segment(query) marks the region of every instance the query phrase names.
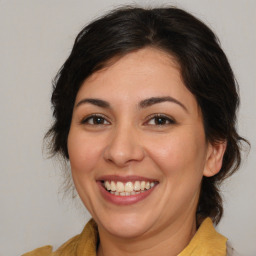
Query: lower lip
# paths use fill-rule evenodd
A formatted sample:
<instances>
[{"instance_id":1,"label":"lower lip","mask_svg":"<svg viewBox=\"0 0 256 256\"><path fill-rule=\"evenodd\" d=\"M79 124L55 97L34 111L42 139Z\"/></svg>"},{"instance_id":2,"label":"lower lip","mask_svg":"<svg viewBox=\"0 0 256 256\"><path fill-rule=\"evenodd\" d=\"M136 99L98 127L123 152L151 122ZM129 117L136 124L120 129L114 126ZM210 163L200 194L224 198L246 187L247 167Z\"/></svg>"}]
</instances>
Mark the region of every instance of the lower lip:
<instances>
[{"instance_id":1,"label":"lower lip","mask_svg":"<svg viewBox=\"0 0 256 256\"><path fill-rule=\"evenodd\" d=\"M141 201L150 195L153 191L157 185L150 189L138 194L127 196L118 196L110 193L103 187L101 182L97 182L101 193L106 200L114 204L119 205L129 205L134 204Z\"/></svg>"}]
</instances>

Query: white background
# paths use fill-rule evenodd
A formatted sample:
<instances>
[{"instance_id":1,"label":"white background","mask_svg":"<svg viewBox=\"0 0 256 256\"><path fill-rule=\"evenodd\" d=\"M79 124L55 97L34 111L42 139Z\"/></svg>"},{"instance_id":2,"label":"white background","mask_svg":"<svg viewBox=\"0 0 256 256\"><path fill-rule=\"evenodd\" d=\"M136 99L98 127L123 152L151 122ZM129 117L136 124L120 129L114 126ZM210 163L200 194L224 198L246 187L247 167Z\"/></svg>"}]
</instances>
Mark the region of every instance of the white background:
<instances>
[{"instance_id":1,"label":"white background","mask_svg":"<svg viewBox=\"0 0 256 256\"><path fill-rule=\"evenodd\" d=\"M25 252L44 245L51 244L56 248L69 238L80 232L89 216L86 212L69 198L63 199L59 189L62 181L57 164L43 156L42 149L43 136L49 127L51 122L50 98L51 92L51 80L68 55L72 47L75 36L86 23L117 5L131 3L123 0L80 0L74 1L58 0L0 0L0 123L1 127L0 140L0 256L20 255ZM256 138L255 134L256 120L256 49L256 1L236 0L181 0L179 1L136 1L141 4L152 5L167 3L177 5L191 12L209 25L217 34L228 57L240 84L241 106L239 113L239 132L250 140L252 146L250 154L244 162L240 171L224 184L223 188L225 212L224 217L217 229L229 238L238 252L245 256L256 256L256 250L256 153Z\"/></svg>"}]
</instances>

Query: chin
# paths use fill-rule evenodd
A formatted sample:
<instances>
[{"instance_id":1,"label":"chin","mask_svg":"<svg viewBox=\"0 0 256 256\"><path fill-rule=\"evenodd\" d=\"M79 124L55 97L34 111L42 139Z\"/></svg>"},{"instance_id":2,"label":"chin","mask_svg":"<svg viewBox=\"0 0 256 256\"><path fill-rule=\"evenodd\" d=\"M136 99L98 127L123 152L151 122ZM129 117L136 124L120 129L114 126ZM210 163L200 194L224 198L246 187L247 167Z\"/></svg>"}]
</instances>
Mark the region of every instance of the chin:
<instances>
[{"instance_id":1,"label":"chin","mask_svg":"<svg viewBox=\"0 0 256 256\"><path fill-rule=\"evenodd\" d=\"M112 235L121 238L134 238L139 237L146 233L150 230L153 225L153 221L148 220L148 219L143 216L135 216L132 214L126 215L128 214L123 214L119 216L113 216L113 214L111 218L106 221L100 223L100 224L105 230L106 231Z\"/></svg>"}]
</instances>

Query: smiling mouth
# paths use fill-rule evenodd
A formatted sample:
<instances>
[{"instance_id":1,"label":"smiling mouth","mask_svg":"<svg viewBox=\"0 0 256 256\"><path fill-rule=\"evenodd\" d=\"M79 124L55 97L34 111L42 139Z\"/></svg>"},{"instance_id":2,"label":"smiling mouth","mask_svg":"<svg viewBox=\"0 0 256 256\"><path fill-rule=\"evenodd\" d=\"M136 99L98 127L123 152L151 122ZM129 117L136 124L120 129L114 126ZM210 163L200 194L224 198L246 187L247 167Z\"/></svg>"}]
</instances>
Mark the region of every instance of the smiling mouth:
<instances>
[{"instance_id":1,"label":"smiling mouth","mask_svg":"<svg viewBox=\"0 0 256 256\"><path fill-rule=\"evenodd\" d=\"M143 193L155 187L158 183L157 181L133 181L135 182L130 181L126 182L116 181L101 181L102 185L105 189L108 192L114 195L119 196L131 196Z\"/></svg>"}]
</instances>

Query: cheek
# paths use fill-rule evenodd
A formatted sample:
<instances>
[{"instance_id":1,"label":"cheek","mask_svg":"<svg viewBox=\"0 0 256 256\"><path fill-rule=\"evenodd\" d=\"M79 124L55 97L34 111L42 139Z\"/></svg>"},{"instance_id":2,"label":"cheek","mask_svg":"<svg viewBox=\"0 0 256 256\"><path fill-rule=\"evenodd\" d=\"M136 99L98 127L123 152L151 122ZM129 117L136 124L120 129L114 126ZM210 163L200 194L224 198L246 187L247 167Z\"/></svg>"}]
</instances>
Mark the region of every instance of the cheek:
<instances>
[{"instance_id":1,"label":"cheek","mask_svg":"<svg viewBox=\"0 0 256 256\"><path fill-rule=\"evenodd\" d=\"M185 175L189 176L193 176L197 172L201 175L204 166L206 153L206 147L205 142L204 135L203 131L198 130L194 132L188 131L184 129L172 135L160 138L156 138L157 141L151 141L151 144L148 144L148 151L151 157L165 175L178 176L182 177ZM160 145L157 147L154 145Z\"/></svg>"},{"instance_id":2,"label":"cheek","mask_svg":"<svg viewBox=\"0 0 256 256\"><path fill-rule=\"evenodd\" d=\"M91 171L97 162L100 154L99 144L96 143L95 140L84 136L78 131L73 131L71 128L68 138L68 148L69 158L73 175L86 175L91 172Z\"/></svg>"}]
</instances>

